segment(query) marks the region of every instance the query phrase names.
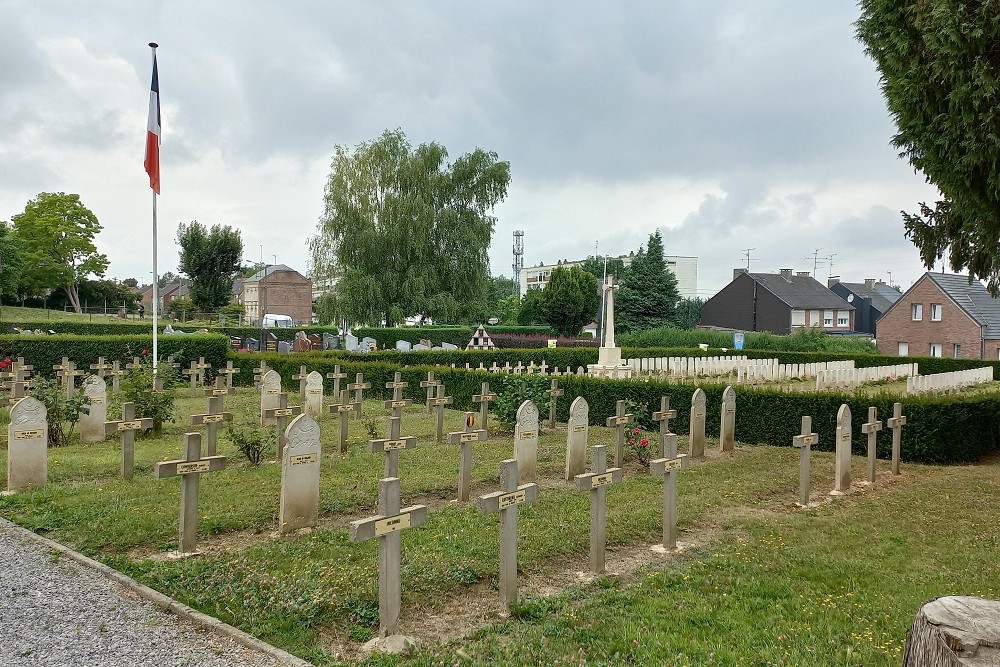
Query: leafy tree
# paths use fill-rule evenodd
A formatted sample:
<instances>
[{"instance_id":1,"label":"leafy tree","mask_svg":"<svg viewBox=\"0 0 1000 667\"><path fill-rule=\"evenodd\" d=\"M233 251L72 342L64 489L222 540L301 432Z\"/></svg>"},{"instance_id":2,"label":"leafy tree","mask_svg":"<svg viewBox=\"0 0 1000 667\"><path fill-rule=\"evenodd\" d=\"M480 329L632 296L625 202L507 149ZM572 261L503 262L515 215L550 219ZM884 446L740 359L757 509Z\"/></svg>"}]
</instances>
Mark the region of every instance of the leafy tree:
<instances>
[{"instance_id":1,"label":"leafy tree","mask_svg":"<svg viewBox=\"0 0 1000 667\"><path fill-rule=\"evenodd\" d=\"M508 162L499 161L495 153L477 149L448 164L446 148L434 142L413 148L399 129L351 149L337 145L325 191L325 209L310 245L315 277L339 274L341 312L354 321L394 325L411 315L426 315L437 321L457 320L485 302L488 273L488 250L496 219L488 213L505 198L510 177Z\"/></svg>"},{"instance_id":2,"label":"leafy tree","mask_svg":"<svg viewBox=\"0 0 1000 667\"><path fill-rule=\"evenodd\" d=\"M184 283L185 279L181 276L171 271L168 271L160 275L157 282L158 288L163 289L169 284L178 283Z\"/></svg>"},{"instance_id":3,"label":"leafy tree","mask_svg":"<svg viewBox=\"0 0 1000 667\"><path fill-rule=\"evenodd\" d=\"M90 275L103 276L109 262L105 255L98 253L93 241L102 228L95 215L81 203L79 195L60 193L41 193L26 204L25 211L12 217L13 235L19 242L23 252L22 287L27 294L41 294L57 287L63 287L70 303L76 312L81 312L78 288L79 283Z\"/></svg>"},{"instance_id":4,"label":"leafy tree","mask_svg":"<svg viewBox=\"0 0 1000 667\"><path fill-rule=\"evenodd\" d=\"M543 298L541 308L545 322L560 335L569 336L576 336L584 326L593 320L600 304L597 288L597 279L591 274L575 266L569 268L558 266L552 272L547 286L543 291Z\"/></svg>"},{"instance_id":5,"label":"leafy tree","mask_svg":"<svg viewBox=\"0 0 1000 667\"><path fill-rule=\"evenodd\" d=\"M596 277L599 285L603 284L605 273L605 257L600 257L590 256L580 264L580 268ZM625 268L623 258L607 258L607 275L622 276Z\"/></svg>"},{"instance_id":6,"label":"leafy tree","mask_svg":"<svg viewBox=\"0 0 1000 667\"><path fill-rule=\"evenodd\" d=\"M512 325L516 324L520 310L521 300L516 295L512 294L500 299L492 316L497 317L502 325Z\"/></svg>"},{"instance_id":7,"label":"leafy tree","mask_svg":"<svg viewBox=\"0 0 1000 667\"><path fill-rule=\"evenodd\" d=\"M491 310L495 310L502 299L516 294L516 284L514 280L502 275L489 278L489 288L487 305Z\"/></svg>"},{"instance_id":8,"label":"leafy tree","mask_svg":"<svg viewBox=\"0 0 1000 667\"><path fill-rule=\"evenodd\" d=\"M692 299L682 299L678 302L674 318L674 327L682 329L692 329L701 322L701 309L705 301L700 298L694 298Z\"/></svg>"},{"instance_id":9,"label":"leafy tree","mask_svg":"<svg viewBox=\"0 0 1000 667\"><path fill-rule=\"evenodd\" d=\"M658 229L649 239L645 250L640 249L624 272L619 293L615 300L615 327L623 332L633 331L671 325L679 298L677 290L676 278L666 265L661 234Z\"/></svg>"},{"instance_id":10,"label":"leafy tree","mask_svg":"<svg viewBox=\"0 0 1000 667\"><path fill-rule=\"evenodd\" d=\"M933 208L922 202L919 214L903 212L904 227L928 268L945 255L953 270L967 268L972 276L985 279L992 294L1000 294L1000 214L1000 143L996 129L1000 114L1000 89L997 84L997 46L1000 34L995 2L960 2L956 0L860 0L861 15L856 25L857 35L881 71L881 89L898 130L891 142L944 196Z\"/></svg>"},{"instance_id":11,"label":"leafy tree","mask_svg":"<svg viewBox=\"0 0 1000 667\"><path fill-rule=\"evenodd\" d=\"M93 307L107 306L109 310L114 311L124 304L128 311L134 311L138 304L139 295L115 280L82 280L78 286L78 292L80 303ZM60 287L54 290L48 298L47 303L49 307L60 309L70 302L64 288Z\"/></svg>"},{"instance_id":12,"label":"leafy tree","mask_svg":"<svg viewBox=\"0 0 1000 667\"><path fill-rule=\"evenodd\" d=\"M516 319L518 325L526 326L537 324L543 324L545 320L542 308L544 300L544 289L538 288L533 289L529 289L522 299Z\"/></svg>"},{"instance_id":13,"label":"leafy tree","mask_svg":"<svg viewBox=\"0 0 1000 667\"><path fill-rule=\"evenodd\" d=\"M183 297L177 297L170 299L166 307L167 313L171 318L187 321L198 309L191 298L185 296Z\"/></svg>"},{"instance_id":14,"label":"leafy tree","mask_svg":"<svg viewBox=\"0 0 1000 667\"><path fill-rule=\"evenodd\" d=\"M203 312L210 312L230 302L233 280L241 269L243 245L239 230L217 224L208 229L196 220L186 225L182 222L178 227L177 237L180 249L179 269L191 279L190 291L191 299L196 309Z\"/></svg>"},{"instance_id":15,"label":"leafy tree","mask_svg":"<svg viewBox=\"0 0 1000 667\"><path fill-rule=\"evenodd\" d=\"M23 262L23 252L19 241L14 237L12 227L7 223L0 220L0 297L8 297L15 298L18 294L18 287L21 281Z\"/></svg>"}]
</instances>

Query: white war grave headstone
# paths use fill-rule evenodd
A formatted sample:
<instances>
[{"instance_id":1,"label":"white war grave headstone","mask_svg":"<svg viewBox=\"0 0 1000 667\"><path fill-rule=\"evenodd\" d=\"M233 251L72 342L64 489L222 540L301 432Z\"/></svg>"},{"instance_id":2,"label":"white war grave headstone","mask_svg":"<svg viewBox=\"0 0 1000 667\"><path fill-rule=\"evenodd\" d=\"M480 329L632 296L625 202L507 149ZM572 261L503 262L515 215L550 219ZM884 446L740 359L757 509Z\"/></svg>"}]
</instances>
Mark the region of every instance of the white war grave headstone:
<instances>
[{"instance_id":1,"label":"white war grave headstone","mask_svg":"<svg viewBox=\"0 0 1000 667\"><path fill-rule=\"evenodd\" d=\"M576 398L570 406L569 419L567 426L567 441L565 475L565 480L571 480L585 472L586 462L586 455L589 433L589 403L581 396Z\"/></svg>"},{"instance_id":2,"label":"white war grave headstone","mask_svg":"<svg viewBox=\"0 0 1000 667\"><path fill-rule=\"evenodd\" d=\"M519 407L516 413L515 429L514 438L515 442L514 457L517 462L517 466L520 483L531 483L536 481L537 473L538 423L539 412L536 405L530 400L525 400Z\"/></svg>"},{"instance_id":3,"label":"white war grave headstone","mask_svg":"<svg viewBox=\"0 0 1000 667\"><path fill-rule=\"evenodd\" d=\"M704 457L705 443L706 397L704 391L700 388L696 388L692 396L691 403L689 438L689 455L692 459L696 459Z\"/></svg>"},{"instance_id":4,"label":"white war grave headstone","mask_svg":"<svg viewBox=\"0 0 1000 667\"><path fill-rule=\"evenodd\" d=\"M720 447L722 452L733 452L735 445L735 424L736 396L735 391L732 386L727 386L723 392L721 408L720 427Z\"/></svg>"},{"instance_id":5,"label":"white war grave headstone","mask_svg":"<svg viewBox=\"0 0 1000 667\"><path fill-rule=\"evenodd\" d=\"M265 418L265 412L279 408L279 396L281 392L281 377L276 371L268 369L263 375L261 379L261 426L275 426L277 422L275 417Z\"/></svg>"},{"instance_id":6,"label":"white war grave headstone","mask_svg":"<svg viewBox=\"0 0 1000 667\"><path fill-rule=\"evenodd\" d=\"M835 487L829 495L838 496L848 495L853 492L852 488L852 431L851 410L847 404L843 404L838 411L836 431L835 476Z\"/></svg>"},{"instance_id":7,"label":"white war grave headstone","mask_svg":"<svg viewBox=\"0 0 1000 667\"><path fill-rule=\"evenodd\" d=\"M86 443L104 442L105 436L105 423L107 419L107 388L104 379L95 375L87 376L83 386L83 393L89 400L89 406L85 406L81 411L79 419L80 423L81 442Z\"/></svg>"},{"instance_id":8,"label":"white war grave headstone","mask_svg":"<svg viewBox=\"0 0 1000 667\"><path fill-rule=\"evenodd\" d=\"M322 414L324 397L323 392L323 377L319 372L313 371L306 376L305 383L305 391L304 398L306 413L315 420L319 420Z\"/></svg>"},{"instance_id":9,"label":"white war grave headstone","mask_svg":"<svg viewBox=\"0 0 1000 667\"><path fill-rule=\"evenodd\" d=\"M45 486L47 478L47 447L48 431L47 412L44 404L32 397L27 397L18 401L11 409L8 430L7 493L11 493Z\"/></svg>"},{"instance_id":10,"label":"white war grave headstone","mask_svg":"<svg viewBox=\"0 0 1000 667\"><path fill-rule=\"evenodd\" d=\"M279 516L280 533L286 533L317 526L320 485L321 450L319 425L311 415L305 414L295 417L286 429L286 445L282 458L281 490Z\"/></svg>"}]
</instances>

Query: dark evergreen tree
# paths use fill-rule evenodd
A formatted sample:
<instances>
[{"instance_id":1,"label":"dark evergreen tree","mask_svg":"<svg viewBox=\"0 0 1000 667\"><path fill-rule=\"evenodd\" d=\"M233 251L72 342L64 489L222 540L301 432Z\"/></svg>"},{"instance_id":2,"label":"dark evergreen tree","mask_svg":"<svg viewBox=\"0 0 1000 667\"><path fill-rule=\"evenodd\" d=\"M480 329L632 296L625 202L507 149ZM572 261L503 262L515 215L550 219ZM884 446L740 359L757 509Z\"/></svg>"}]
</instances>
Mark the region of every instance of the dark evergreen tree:
<instances>
[{"instance_id":1,"label":"dark evergreen tree","mask_svg":"<svg viewBox=\"0 0 1000 667\"><path fill-rule=\"evenodd\" d=\"M558 266L552 272L547 286L544 290L541 309L544 320L558 334L566 336L577 336L583 326L591 322L599 306L600 300L597 290L597 279L591 274L575 266L569 268Z\"/></svg>"},{"instance_id":2,"label":"dark evergreen tree","mask_svg":"<svg viewBox=\"0 0 1000 667\"><path fill-rule=\"evenodd\" d=\"M630 332L672 325L679 299L676 278L666 265L661 233L658 229L654 234L650 235L646 249L640 249L622 275L619 292L615 300L615 331Z\"/></svg>"}]
</instances>

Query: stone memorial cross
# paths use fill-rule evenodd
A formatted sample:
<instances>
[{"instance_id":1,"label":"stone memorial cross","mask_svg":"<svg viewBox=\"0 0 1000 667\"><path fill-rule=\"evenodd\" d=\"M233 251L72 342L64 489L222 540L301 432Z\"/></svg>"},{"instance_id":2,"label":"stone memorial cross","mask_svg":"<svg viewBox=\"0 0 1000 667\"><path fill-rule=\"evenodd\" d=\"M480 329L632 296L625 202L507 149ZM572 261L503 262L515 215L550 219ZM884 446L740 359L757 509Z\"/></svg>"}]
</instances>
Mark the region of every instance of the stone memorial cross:
<instances>
[{"instance_id":1,"label":"stone memorial cross","mask_svg":"<svg viewBox=\"0 0 1000 667\"><path fill-rule=\"evenodd\" d=\"M800 449L799 484L799 506L804 507L808 506L810 494L810 466L811 446L818 444L818 435L812 431L811 416L803 416L801 422L801 434L793 437L792 442L793 446Z\"/></svg>"},{"instance_id":2,"label":"stone memorial cross","mask_svg":"<svg viewBox=\"0 0 1000 667\"><path fill-rule=\"evenodd\" d=\"M273 418L277 430L276 453L276 461L282 461L285 444L285 439L286 425L289 417L293 417L302 413L302 406L289 406L287 400L287 392L281 392L278 396L278 406L265 411L265 418Z\"/></svg>"},{"instance_id":3,"label":"stone memorial cross","mask_svg":"<svg viewBox=\"0 0 1000 667\"><path fill-rule=\"evenodd\" d=\"M83 370L78 370L76 364L66 357L63 357L61 363L52 367L57 371L56 376L62 382L65 392L67 398L71 398L76 394L75 378L84 374Z\"/></svg>"},{"instance_id":4,"label":"stone memorial cross","mask_svg":"<svg viewBox=\"0 0 1000 667\"><path fill-rule=\"evenodd\" d=\"M339 364L335 366L334 372L326 374L326 378L334 380L333 396L336 398L340 398L340 384L342 379L346 379L347 375L340 370L340 366Z\"/></svg>"},{"instance_id":5,"label":"stone memorial cross","mask_svg":"<svg viewBox=\"0 0 1000 667\"><path fill-rule=\"evenodd\" d=\"M549 406L549 428L554 430L556 422L556 417L557 401L558 397L564 395L565 391L558 386L558 380L552 378L550 389L543 393L550 399Z\"/></svg>"},{"instance_id":6,"label":"stone memorial cross","mask_svg":"<svg viewBox=\"0 0 1000 667\"><path fill-rule=\"evenodd\" d=\"M182 459L157 462L154 469L154 476L159 479L176 476L181 476L179 536L179 552L184 553L195 553L197 538L198 508L201 473L216 471L224 468L226 464L226 456L201 456L201 435L197 433L186 433L184 443L186 456Z\"/></svg>"},{"instance_id":7,"label":"stone memorial cross","mask_svg":"<svg viewBox=\"0 0 1000 667\"><path fill-rule=\"evenodd\" d=\"M372 388L370 382L366 382L365 383L363 373L358 372L356 375L355 382L347 385L347 389L355 392L354 401L359 406L355 414L356 418L360 419L362 415L362 410L363 394L364 390Z\"/></svg>"},{"instance_id":8,"label":"stone memorial cross","mask_svg":"<svg viewBox=\"0 0 1000 667\"><path fill-rule=\"evenodd\" d=\"M385 388L394 390L392 399L383 402L384 407L392 410L392 417L402 417L402 408L412 406L412 399L404 399L402 390L408 387L408 383L401 380L401 372L395 372L393 381L385 384ZM395 475L386 475L390 477Z\"/></svg>"},{"instance_id":9,"label":"stone memorial cross","mask_svg":"<svg viewBox=\"0 0 1000 667\"><path fill-rule=\"evenodd\" d=\"M227 386L225 378L221 375L217 375L215 379L214 384L211 388L204 389L204 395L210 397L219 397L221 398L227 395L235 395L236 391L235 387Z\"/></svg>"},{"instance_id":10,"label":"stone memorial cross","mask_svg":"<svg viewBox=\"0 0 1000 667\"><path fill-rule=\"evenodd\" d=\"M576 476L578 491L590 491L591 517L590 565L592 574L603 574L605 570L606 530L606 486L622 481L623 470L619 467L607 469L606 447L602 444L591 447L592 465L592 472Z\"/></svg>"},{"instance_id":11,"label":"stone memorial cross","mask_svg":"<svg viewBox=\"0 0 1000 667\"><path fill-rule=\"evenodd\" d=\"M867 434L867 482L874 485L876 474L877 446L877 433L882 430L882 422L877 417L877 407L871 406L868 411L868 421L861 426L862 433Z\"/></svg>"},{"instance_id":12,"label":"stone memorial cross","mask_svg":"<svg viewBox=\"0 0 1000 667\"><path fill-rule=\"evenodd\" d=\"M676 495L677 474L679 470L688 467L690 460L689 455L677 455L677 435L669 432L664 439L664 453L662 458L650 460L650 473L662 476L664 481L664 490L662 520L663 541L660 547L664 550L675 550L677 546L676 534L677 530L677 508Z\"/></svg>"},{"instance_id":13,"label":"stone memorial cross","mask_svg":"<svg viewBox=\"0 0 1000 667\"><path fill-rule=\"evenodd\" d=\"M669 426L669 420L677 417L677 411L674 409L670 409L670 401L669 396L662 396L660 410L652 413L652 420L659 423L659 432L660 438L659 457L667 456L666 442L666 438L671 432Z\"/></svg>"},{"instance_id":14,"label":"stone memorial cross","mask_svg":"<svg viewBox=\"0 0 1000 667\"><path fill-rule=\"evenodd\" d=\"M208 406L207 413L201 414L191 415L190 420L191 425L205 425L207 434L206 441L206 451L208 456L215 456L217 449L217 441L219 429L223 422L231 422L233 419L233 413L223 411L223 398L220 396L212 396L208 398Z\"/></svg>"},{"instance_id":15,"label":"stone memorial cross","mask_svg":"<svg viewBox=\"0 0 1000 667\"><path fill-rule=\"evenodd\" d=\"M112 365L106 362L105 357L100 356L95 364L90 364L90 369L96 371L95 375L103 379L106 377L108 371L112 369Z\"/></svg>"},{"instance_id":16,"label":"stone memorial cross","mask_svg":"<svg viewBox=\"0 0 1000 667\"><path fill-rule=\"evenodd\" d=\"M427 372L427 379L420 382L420 386L426 389L426 410L428 414L431 414L433 409L433 400L435 396L435 387L442 383L435 378L433 370Z\"/></svg>"},{"instance_id":17,"label":"stone memorial cross","mask_svg":"<svg viewBox=\"0 0 1000 667\"><path fill-rule=\"evenodd\" d=\"M436 412L435 421L436 442L443 442L444 426L444 412L445 406L453 403L453 396L445 396L445 388L442 383L435 385L435 397L430 401Z\"/></svg>"},{"instance_id":18,"label":"stone memorial cross","mask_svg":"<svg viewBox=\"0 0 1000 667\"><path fill-rule=\"evenodd\" d=\"M401 436L401 417L392 416L388 420L387 438L381 439L374 439L369 442L369 450L373 453L386 453L385 468L386 477L398 477L398 460L399 450L416 448L416 436Z\"/></svg>"},{"instance_id":19,"label":"stone memorial cross","mask_svg":"<svg viewBox=\"0 0 1000 667\"><path fill-rule=\"evenodd\" d=\"M225 368L221 368L217 371L217 375L224 375L225 379L226 387L233 387L233 375L241 373L241 369L233 367L233 362L229 360Z\"/></svg>"},{"instance_id":20,"label":"stone memorial cross","mask_svg":"<svg viewBox=\"0 0 1000 667\"><path fill-rule=\"evenodd\" d=\"M300 365L299 373L292 375L292 380L299 380L299 391L300 401L305 402L305 397L306 383L309 372L306 365Z\"/></svg>"},{"instance_id":21,"label":"stone memorial cross","mask_svg":"<svg viewBox=\"0 0 1000 667\"><path fill-rule=\"evenodd\" d=\"M116 394L120 392L120 382L125 373L125 370L121 368L119 360L114 360L111 365L111 370L107 373L112 379L112 392Z\"/></svg>"},{"instance_id":22,"label":"stone memorial cross","mask_svg":"<svg viewBox=\"0 0 1000 667\"><path fill-rule=\"evenodd\" d=\"M488 431L489 404L497 399L497 394L490 392L489 382L483 382L481 386L481 393L472 395L472 402L479 404L479 408L480 424L482 429Z\"/></svg>"},{"instance_id":23,"label":"stone memorial cross","mask_svg":"<svg viewBox=\"0 0 1000 667\"><path fill-rule=\"evenodd\" d=\"M634 415L630 413L626 414L625 410L626 403L623 399L616 402L616 416L608 417L606 421L607 428L615 428L615 439L614 462L615 469L622 467L624 453L625 429L628 425L634 422Z\"/></svg>"},{"instance_id":24,"label":"stone memorial cross","mask_svg":"<svg viewBox=\"0 0 1000 667\"><path fill-rule=\"evenodd\" d=\"M487 437L487 431L480 429L474 429L475 423L475 413L467 412L465 416L465 425L462 431L448 433L448 443L460 445L460 455L458 485L458 501L463 502L468 501L470 497L472 466L473 443L479 441L485 441Z\"/></svg>"},{"instance_id":25,"label":"stone memorial cross","mask_svg":"<svg viewBox=\"0 0 1000 667\"><path fill-rule=\"evenodd\" d=\"M902 413L902 403L896 402L893 407L893 417L887 419L886 424L892 431L892 475L900 475L901 435L902 428L907 422L907 418Z\"/></svg>"},{"instance_id":26,"label":"stone memorial cross","mask_svg":"<svg viewBox=\"0 0 1000 667\"><path fill-rule=\"evenodd\" d=\"M349 397L351 393L346 388L340 391L340 403L329 405L328 409L331 414L338 414L340 419L339 442L339 450L341 454L347 453L347 443L349 427L349 417L351 412L355 412L360 410L360 404L351 402Z\"/></svg>"},{"instance_id":27,"label":"stone memorial cross","mask_svg":"<svg viewBox=\"0 0 1000 667\"><path fill-rule=\"evenodd\" d=\"M134 472L134 454L135 432L139 430L145 430L153 427L153 418L147 418L135 419L135 403L126 401L122 406L122 420L105 422L106 435L110 436L119 432L121 439L121 474L124 479L132 479Z\"/></svg>"}]
</instances>

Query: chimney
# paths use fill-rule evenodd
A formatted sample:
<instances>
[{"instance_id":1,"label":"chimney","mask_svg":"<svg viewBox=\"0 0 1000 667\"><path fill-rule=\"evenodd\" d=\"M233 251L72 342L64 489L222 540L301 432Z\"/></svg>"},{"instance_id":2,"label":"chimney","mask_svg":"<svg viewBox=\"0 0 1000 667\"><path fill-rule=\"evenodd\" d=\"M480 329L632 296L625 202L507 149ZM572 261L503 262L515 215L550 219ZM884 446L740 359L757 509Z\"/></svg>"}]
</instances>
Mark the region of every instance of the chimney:
<instances>
[{"instance_id":1,"label":"chimney","mask_svg":"<svg viewBox=\"0 0 1000 667\"><path fill-rule=\"evenodd\" d=\"M828 282L827 286L828 288L832 288L832 287L840 282L839 277L840 276L832 276L828 277Z\"/></svg>"},{"instance_id":2,"label":"chimney","mask_svg":"<svg viewBox=\"0 0 1000 667\"><path fill-rule=\"evenodd\" d=\"M780 269L780 273L781 277L787 281L791 282L792 275L793 271L792 269Z\"/></svg>"},{"instance_id":3,"label":"chimney","mask_svg":"<svg viewBox=\"0 0 1000 667\"><path fill-rule=\"evenodd\" d=\"M810 272L806 271L799 271L801 272L796 272L796 276L800 277L804 277L806 278L810 277Z\"/></svg>"},{"instance_id":4,"label":"chimney","mask_svg":"<svg viewBox=\"0 0 1000 667\"><path fill-rule=\"evenodd\" d=\"M876 279L872 278L873 279L865 279L865 286L868 288L872 288L875 284L876 283Z\"/></svg>"},{"instance_id":5,"label":"chimney","mask_svg":"<svg viewBox=\"0 0 1000 667\"><path fill-rule=\"evenodd\" d=\"M742 274L744 274L749 273L747 269L743 268L735 268L733 271L733 281L737 278Z\"/></svg>"}]
</instances>

